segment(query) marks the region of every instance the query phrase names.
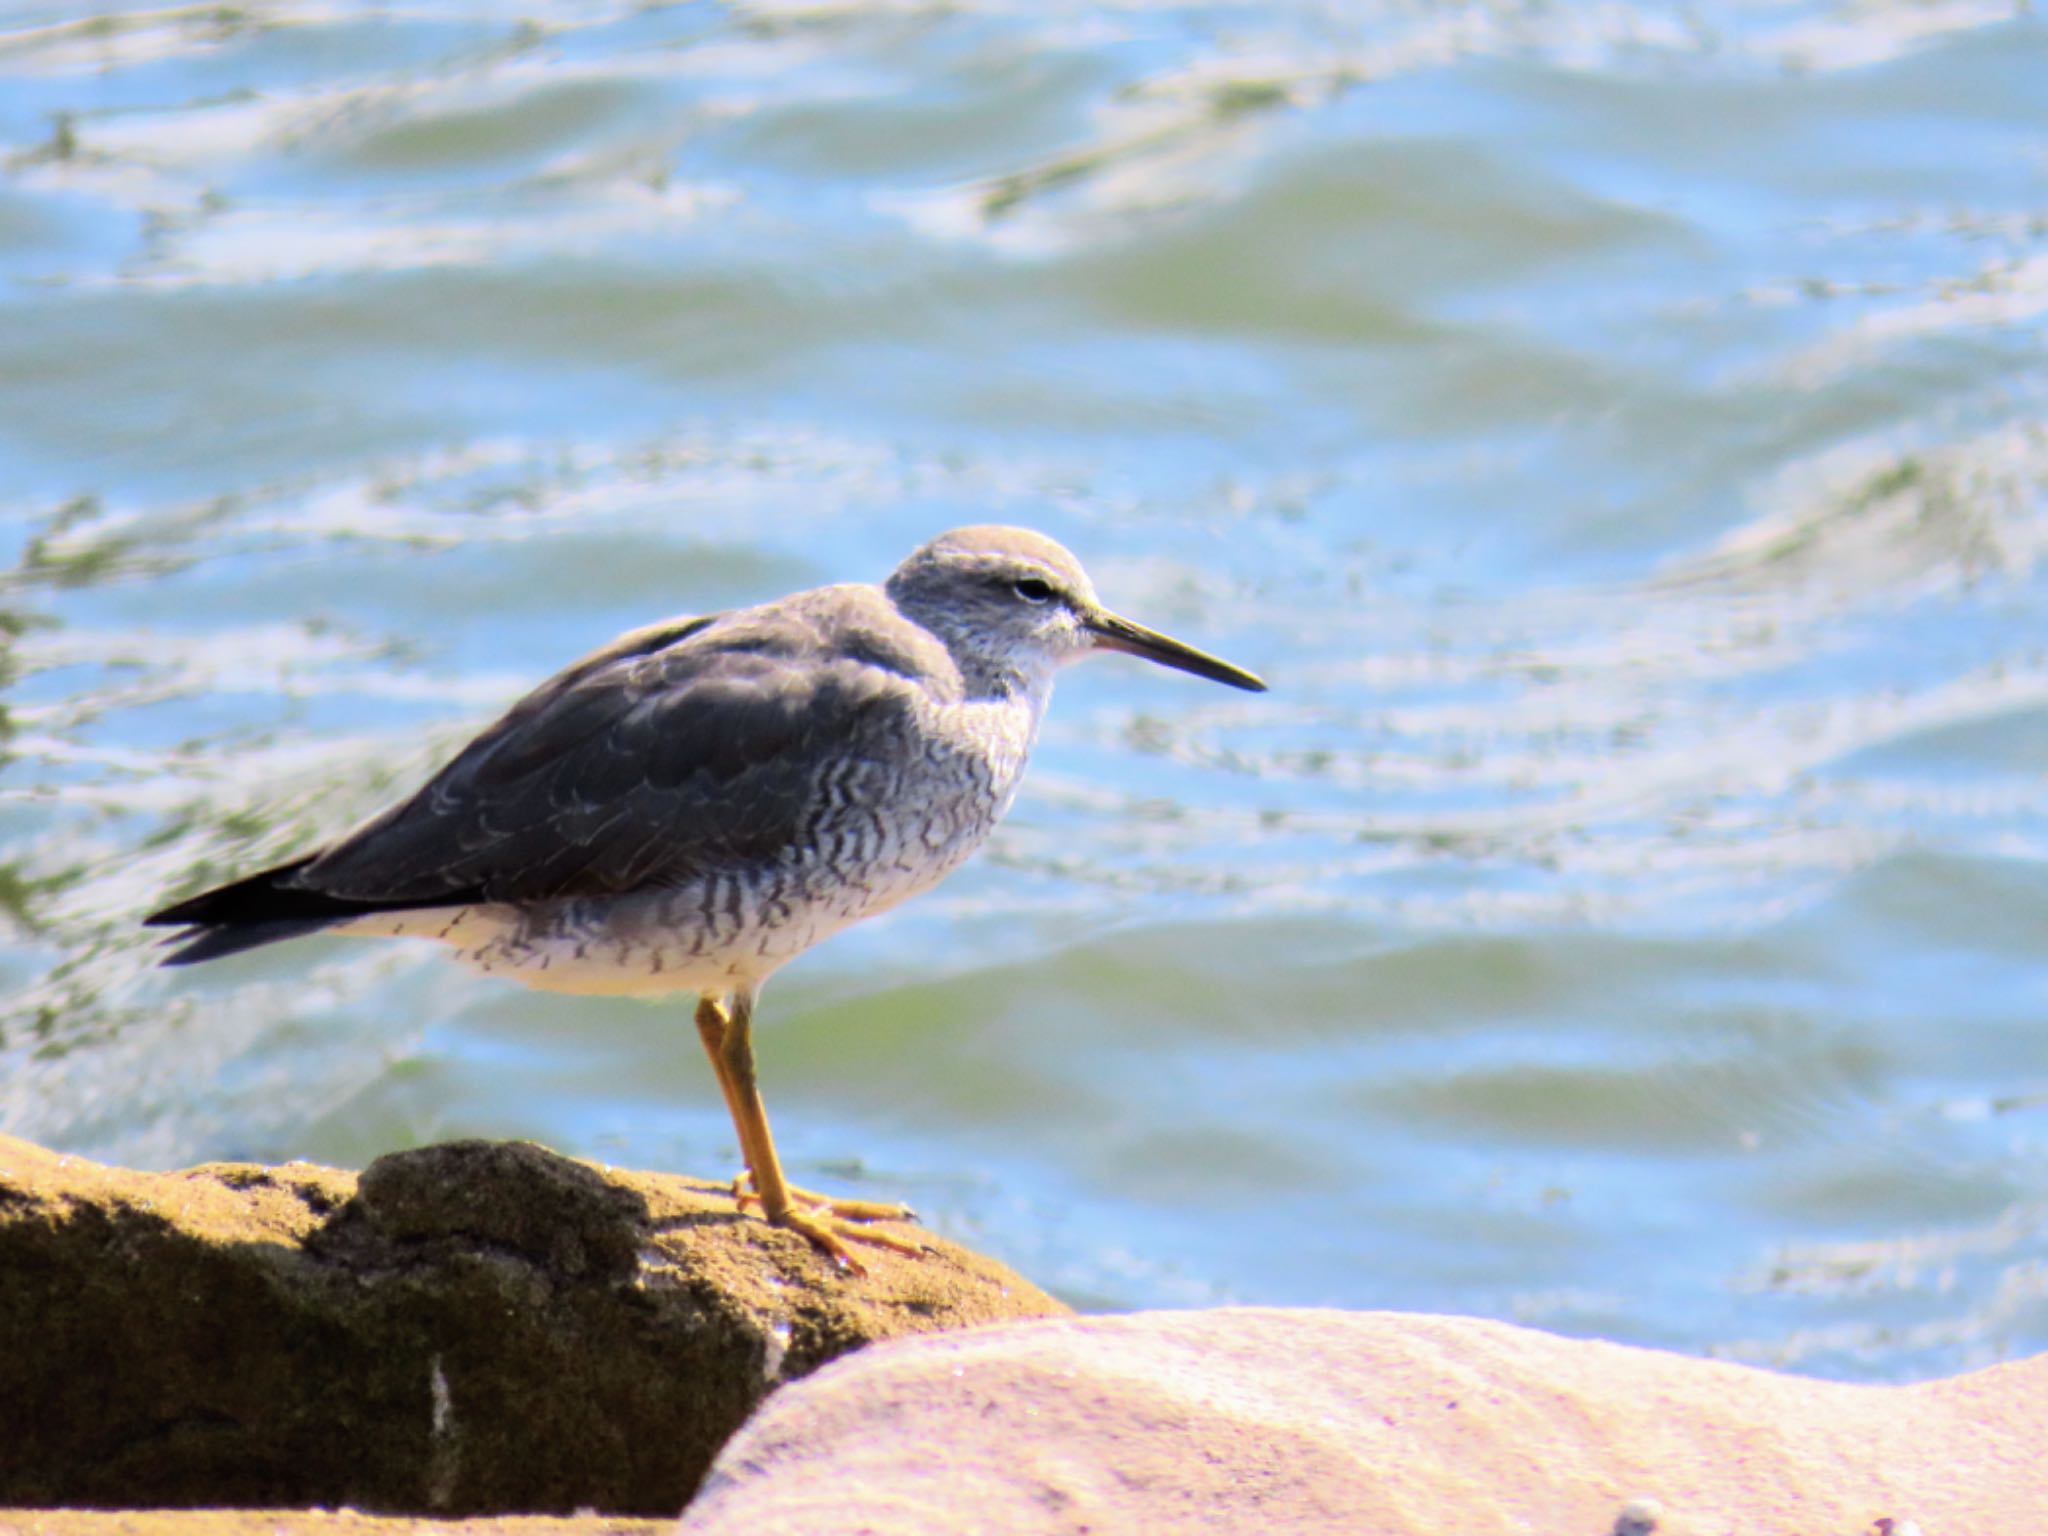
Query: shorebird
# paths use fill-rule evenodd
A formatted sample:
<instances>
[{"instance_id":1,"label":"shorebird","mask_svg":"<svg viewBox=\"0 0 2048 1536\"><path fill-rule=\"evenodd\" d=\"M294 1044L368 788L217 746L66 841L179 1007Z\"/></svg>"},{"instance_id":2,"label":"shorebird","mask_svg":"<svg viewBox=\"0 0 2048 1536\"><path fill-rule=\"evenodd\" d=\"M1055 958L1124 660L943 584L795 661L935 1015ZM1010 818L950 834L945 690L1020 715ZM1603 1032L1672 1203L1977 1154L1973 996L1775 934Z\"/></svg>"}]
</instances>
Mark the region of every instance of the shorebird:
<instances>
[{"instance_id":1,"label":"shorebird","mask_svg":"<svg viewBox=\"0 0 2048 1536\"><path fill-rule=\"evenodd\" d=\"M845 1268L861 1270L842 1238L921 1252L869 1223L909 1215L903 1207L818 1197L784 1180L758 1086L751 1031L756 994L771 974L814 944L933 885L977 849L1012 802L1059 669L1093 651L1120 651L1251 692L1266 689L1258 676L1107 611L1075 557L1032 530L983 525L947 532L913 552L882 585L832 585L726 613L672 619L628 632L541 684L465 747L420 790L313 853L169 905L144 921L183 928L164 964L181 966L316 932L435 938L476 969L547 990L588 994L698 993L695 1020L735 1127L745 1168L733 1192Z\"/></svg>"}]
</instances>

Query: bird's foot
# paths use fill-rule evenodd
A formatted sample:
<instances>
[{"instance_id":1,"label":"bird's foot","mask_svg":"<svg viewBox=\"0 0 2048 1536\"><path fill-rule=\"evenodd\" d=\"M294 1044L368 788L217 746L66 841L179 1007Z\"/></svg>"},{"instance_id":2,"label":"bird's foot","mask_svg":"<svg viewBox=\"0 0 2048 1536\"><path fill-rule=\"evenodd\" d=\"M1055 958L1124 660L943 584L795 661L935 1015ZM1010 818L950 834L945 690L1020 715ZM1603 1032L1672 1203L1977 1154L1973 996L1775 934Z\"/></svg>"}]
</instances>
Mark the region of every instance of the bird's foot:
<instances>
[{"instance_id":1,"label":"bird's foot","mask_svg":"<svg viewBox=\"0 0 2048 1536\"><path fill-rule=\"evenodd\" d=\"M920 1257L932 1251L927 1246L871 1227L868 1222L911 1220L916 1214L906 1205L829 1197L787 1185L791 1206L779 1214L769 1214L747 1171L735 1177L732 1190L736 1204L743 1210L751 1206L760 1206L767 1221L801 1234L834 1263L858 1275L866 1270L846 1247L842 1238L869 1244L911 1257Z\"/></svg>"},{"instance_id":2,"label":"bird's foot","mask_svg":"<svg viewBox=\"0 0 2048 1536\"><path fill-rule=\"evenodd\" d=\"M793 1204L814 1212L856 1222L916 1220L916 1211L902 1203L865 1201L824 1195L792 1185L786 1185L787 1192ZM761 1198L754 1188L751 1171L743 1170L732 1181L732 1196L742 1208L761 1204Z\"/></svg>"},{"instance_id":3,"label":"bird's foot","mask_svg":"<svg viewBox=\"0 0 2048 1536\"><path fill-rule=\"evenodd\" d=\"M877 1246L910 1257L921 1257L930 1252L925 1246L873 1230L858 1223L812 1213L792 1206L777 1216L765 1217L770 1223L800 1234L837 1267L855 1276L865 1276L868 1270L847 1245L846 1239Z\"/></svg>"}]
</instances>

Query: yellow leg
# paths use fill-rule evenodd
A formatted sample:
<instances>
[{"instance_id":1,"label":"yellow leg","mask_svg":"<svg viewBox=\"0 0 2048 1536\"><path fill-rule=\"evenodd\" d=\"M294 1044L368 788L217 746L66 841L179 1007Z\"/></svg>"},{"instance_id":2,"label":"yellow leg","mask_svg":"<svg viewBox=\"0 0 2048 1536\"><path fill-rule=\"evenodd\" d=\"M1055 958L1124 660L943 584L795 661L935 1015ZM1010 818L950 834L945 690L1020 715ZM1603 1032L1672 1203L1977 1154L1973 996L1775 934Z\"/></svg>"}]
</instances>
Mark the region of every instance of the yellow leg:
<instances>
[{"instance_id":1,"label":"yellow leg","mask_svg":"<svg viewBox=\"0 0 2048 1536\"><path fill-rule=\"evenodd\" d=\"M699 998L695 1016L700 1038L715 1074L731 1120L740 1139L742 1162L751 1167L752 1152L747 1137L747 1130L725 1066L724 1042L728 1026L727 1011L718 998L707 993Z\"/></svg>"},{"instance_id":2,"label":"yellow leg","mask_svg":"<svg viewBox=\"0 0 2048 1536\"><path fill-rule=\"evenodd\" d=\"M841 1212L831 1202L805 1201L819 1210L803 1210L784 1179L759 1090L751 1038L752 993L740 990L720 1000L708 994L700 998L696 1016L701 1038L720 1084L755 1192L740 1199L758 1202L767 1221L801 1234L834 1262L858 1275L866 1272L841 1240L842 1235L915 1256L925 1250L886 1234L867 1231L840 1217L860 1214L853 1211Z\"/></svg>"}]
</instances>

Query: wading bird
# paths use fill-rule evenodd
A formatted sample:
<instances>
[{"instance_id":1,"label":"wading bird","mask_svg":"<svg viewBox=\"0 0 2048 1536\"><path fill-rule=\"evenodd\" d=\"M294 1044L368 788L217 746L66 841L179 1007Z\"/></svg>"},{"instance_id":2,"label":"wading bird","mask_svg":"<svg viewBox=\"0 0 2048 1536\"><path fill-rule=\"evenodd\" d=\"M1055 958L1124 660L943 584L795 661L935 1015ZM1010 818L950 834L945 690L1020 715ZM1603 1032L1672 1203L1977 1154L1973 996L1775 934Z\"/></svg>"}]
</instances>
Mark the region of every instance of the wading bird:
<instances>
[{"instance_id":1,"label":"wading bird","mask_svg":"<svg viewBox=\"0 0 2048 1536\"><path fill-rule=\"evenodd\" d=\"M908 1214L899 1207L814 1197L785 1183L757 1083L751 1028L755 997L766 978L812 945L933 885L976 850L1011 803L1059 668L1098 650L1125 652L1244 690L1265 690L1257 676L1107 611L1073 555L1031 530L983 525L948 532L913 552L883 585L833 585L732 612L671 620L629 632L542 684L469 744L419 791L312 854L167 906L145 921L184 928L165 964L184 965L319 931L438 939L476 969L556 992L620 994L697 993L696 1022L735 1126L751 1187L739 1197L855 1271L845 1236L918 1252L867 1223Z\"/></svg>"}]
</instances>

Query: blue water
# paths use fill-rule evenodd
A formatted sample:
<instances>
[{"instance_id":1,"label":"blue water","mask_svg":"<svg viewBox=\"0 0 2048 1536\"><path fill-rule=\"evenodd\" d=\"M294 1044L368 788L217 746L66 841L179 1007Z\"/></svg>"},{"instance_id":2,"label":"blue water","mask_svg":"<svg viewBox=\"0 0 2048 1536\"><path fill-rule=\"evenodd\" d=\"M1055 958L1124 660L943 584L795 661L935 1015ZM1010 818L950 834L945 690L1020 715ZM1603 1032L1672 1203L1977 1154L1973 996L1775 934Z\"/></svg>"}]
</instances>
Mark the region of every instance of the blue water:
<instances>
[{"instance_id":1,"label":"blue water","mask_svg":"<svg viewBox=\"0 0 2048 1536\"><path fill-rule=\"evenodd\" d=\"M236 9L0 5L0 507L6 511L0 1130L140 1166L295 1155L348 1164L449 1135L522 1136L622 1164L722 1175L738 1157L685 1005L534 997L404 946L322 939L165 974L135 920L170 895L308 847L406 790L523 687L625 626L885 572L932 532L969 520L1028 523L1074 547L1112 605L1268 675L1262 698L1108 659L1064 679L1020 803L986 855L931 895L804 958L763 999L762 1073L785 1157L805 1183L898 1198L1085 1307L1305 1302L1465 1311L1846 1377L1920 1378L2048 1346L2048 783L2048 91L2048 25L1996 3L702 6L277 3Z\"/></svg>"}]
</instances>

